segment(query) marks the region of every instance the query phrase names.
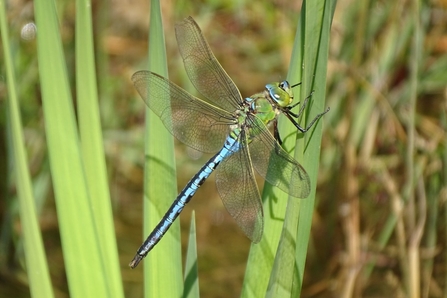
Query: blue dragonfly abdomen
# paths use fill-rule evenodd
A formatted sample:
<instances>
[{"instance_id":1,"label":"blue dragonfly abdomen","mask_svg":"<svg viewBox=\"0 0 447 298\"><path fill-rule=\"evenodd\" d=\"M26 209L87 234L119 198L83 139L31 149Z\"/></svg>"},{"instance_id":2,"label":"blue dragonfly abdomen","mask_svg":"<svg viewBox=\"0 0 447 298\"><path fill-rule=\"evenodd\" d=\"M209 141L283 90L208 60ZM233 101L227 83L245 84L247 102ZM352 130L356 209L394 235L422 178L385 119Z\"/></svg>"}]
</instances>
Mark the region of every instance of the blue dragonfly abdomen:
<instances>
[{"instance_id":1,"label":"blue dragonfly abdomen","mask_svg":"<svg viewBox=\"0 0 447 298\"><path fill-rule=\"evenodd\" d=\"M185 186L161 220L138 250L135 256L128 266L135 268L138 264L161 239L168 230L172 224L178 217L185 206L191 199L199 188L204 182L218 166L223 161L235 152L239 150L239 144L237 140L238 135L233 134L226 139L224 147L207 162L192 178Z\"/></svg>"}]
</instances>

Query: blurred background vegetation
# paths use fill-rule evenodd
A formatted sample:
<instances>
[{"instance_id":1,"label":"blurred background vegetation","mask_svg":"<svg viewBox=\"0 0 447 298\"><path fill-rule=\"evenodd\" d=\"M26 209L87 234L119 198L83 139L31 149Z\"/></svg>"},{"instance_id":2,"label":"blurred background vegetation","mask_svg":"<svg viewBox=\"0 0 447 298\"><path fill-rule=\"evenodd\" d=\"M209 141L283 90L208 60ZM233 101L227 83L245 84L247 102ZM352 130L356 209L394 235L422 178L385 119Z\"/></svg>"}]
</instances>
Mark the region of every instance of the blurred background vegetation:
<instances>
[{"instance_id":1,"label":"blurred background vegetation","mask_svg":"<svg viewBox=\"0 0 447 298\"><path fill-rule=\"evenodd\" d=\"M324 130L316 206L302 293L303 297L405 297L410 287L417 287L421 297L447 297L446 203L447 167L446 131L447 121L447 1L367 1L339 0L333 20L327 86L327 104L332 110L324 118ZM141 243L144 148L144 104L133 88L130 77L135 71L146 68L149 3L143 0L119 0L110 2L98 0L92 2L101 115L122 274L126 297L141 296L142 271L128 269L127 264ZM284 79L287 71L301 3L281 0L271 1L170 1L161 3L166 37L170 79L194 93L185 74L174 36L174 23L191 14L201 27L216 56L246 97L257 92L268 82ZM15 41L13 45L22 118L29 162L50 271L57 297L68 297L47 154L37 65L36 44L33 34L33 1L12 0L7 2L8 22ZM200 289L203 297L234 297L239 295L250 243L224 209L215 188L212 175L181 214L183 242L186 246L191 210L196 211ZM0 65L0 218L0 292L2 297L29 297L26 273L18 260L23 258L19 238L21 232L14 182L9 173L11 165L7 157L5 104L7 94L3 61ZM59 1L57 5L68 70L74 68L74 25L75 5L73 1ZM177 143L176 157L179 189L183 186L208 158Z\"/></svg>"}]
</instances>

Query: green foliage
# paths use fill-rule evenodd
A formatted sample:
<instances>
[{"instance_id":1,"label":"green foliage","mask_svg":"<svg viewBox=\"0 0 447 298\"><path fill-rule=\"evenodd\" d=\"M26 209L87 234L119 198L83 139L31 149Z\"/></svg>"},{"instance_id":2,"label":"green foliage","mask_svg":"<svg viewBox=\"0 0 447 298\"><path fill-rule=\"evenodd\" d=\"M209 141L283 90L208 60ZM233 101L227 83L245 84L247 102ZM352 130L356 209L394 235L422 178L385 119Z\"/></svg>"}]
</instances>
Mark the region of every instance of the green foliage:
<instances>
[{"instance_id":1,"label":"green foliage","mask_svg":"<svg viewBox=\"0 0 447 298\"><path fill-rule=\"evenodd\" d=\"M8 98L7 113L11 133L5 139L11 154L0 157L14 168L0 166L1 176L8 178L7 214L2 220L0 252L0 265L10 281L22 280L25 272L33 296L57 297L93 295L97 297L123 296L123 286L127 297L142 297L144 283L146 292L167 297L198 292L197 268L200 281L200 292L204 297L235 296L266 296L345 296L445 296L445 254L438 249L443 246L445 225L446 148L445 83L447 79L442 6L438 2L402 1L387 2L338 0L331 33L328 29L336 1L307 1L298 19L301 2L226 1L164 2L162 23L158 2L137 1L129 2L58 2L56 10L52 1L34 1L38 42L20 37L20 28L33 20L32 9L18 1L9 1L0 18L4 63L0 63L0 98ZM251 248L246 269L245 264L249 244L222 207L211 176L182 214L182 238L176 224L138 268L132 271L127 266L141 241L160 219L177 194L177 187L182 187L206 160L207 156L193 160L182 145L173 147L171 136L153 115L147 114L147 132L143 131L144 105L131 84L130 77L137 70L150 68L168 76L175 82L189 90L190 85L176 47L173 25L190 14L202 29L216 56L246 97L257 92L267 83L283 79L286 72L291 83L303 82L295 91L296 100L302 100L314 91L300 124L305 124L328 105L332 109L307 134L301 134L281 119L281 135L288 150L294 153L311 177L312 191L306 200L288 199L283 192L264 186L266 228L262 241ZM198 246L190 244L184 278L181 259L180 239L187 239L191 208L196 209ZM0 286L1 294L12 288L11 284ZM14 104L20 98L20 111ZM49 183L49 164L53 184ZM20 297L14 286L14 297ZM73 93L77 108L72 105Z\"/></svg>"},{"instance_id":2,"label":"green foliage","mask_svg":"<svg viewBox=\"0 0 447 298\"><path fill-rule=\"evenodd\" d=\"M90 0L77 0L76 5L76 38L75 42L76 48L75 54L76 66L76 83L78 120L82 159L89 196L90 209L94 211L93 219L95 232L99 242L103 274L102 278L106 281L110 296L123 297L123 291L117 251L112 209L109 192L109 187L105 162L105 157L98 101L97 81L95 72L94 45Z\"/></svg>"},{"instance_id":3,"label":"green foliage","mask_svg":"<svg viewBox=\"0 0 447 298\"><path fill-rule=\"evenodd\" d=\"M199 297L199 288L198 265L197 251L196 234L195 215L194 210L192 213L190 226L188 246L188 250L186 256L185 268L184 277L184 289L183 298L190 298Z\"/></svg>"},{"instance_id":4,"label":"green foliage","mask_svg":"<svg viewBox=\"0 0 447 298\"><path fill-rule=\"evenodd\" d=\"M144 203L144 237L146 237L158 223L177 195L173 137L165 128L161 121L153 112L146 108L145 156ZM146 297L180 297L183 291L182 268L180 245L180 226L177 220L154 250L150 252L144 261L145 285ZM151 1L150 33L149 42L149 69L168 78L163 27L160 8L158 1Z\"/></svg>"},{"instance_id":5,"label":"green foliage","mask_svg":"<svg viewBox=\"0 0 447 298\"><path fill-rule=\"evenodd\" d=\"M286 119L281 120L280 127L283 136L296 136L295 158L301 162L311 178L312 187L310 196L304 200L297 201L294 197L287 198L287 194L273 189L269 185L265 186L264 196L266 200L265 207L266 220L264 237L259 245L252 245L243 288L243 297L259 297L263 296L274 297L296 297L300 295L308 242L312 220L312 213L315 197L315 187L318 168L319 152L321 136L321 122L305 134L296 134L296 128ZM328 56L328 45L331 20L335 4L331 1L313 1L303 6L297 31L289 69L288 81L293 82L301 82L301 101L316 89L311 102L307 108L306 119L313 119L317 113L324 111L325 90L318 87L324 86ZM293 146L293 138L287 138L285 144L286 148ZM285 213L284 225L274 217L282 217ZM276 203L272 211L270 201L274 199ZM301 123L306 123L305 119L301 119Z\"/></svg>"},{"instance_id":6,"label":"green foliage","mask_svg":"<svg viewBox=\"0 0 447 298\"><path fill-rule=\"evenodd\" d=\"M36 208L32 191L31 180L29 172L27 168L27 155L25 149L21 117L19 111L19 106L17 94L17 85L11 50L8 25L6 21L5 1L0 1L0 28L7 76L8 90L8 116L10 132L10 140L12 144L12 151L15 174L19 204L19 210L22 221L23 233L23 241L26 260L26 265L28 269L31 294L35 297L54 297L47 262L45 255L41 234L39 229Z\"/></svg>"},{"instance_id":7,"label":"green foliage","mask_svg":"<svg viewBox=\"0 0 447 298\"><path fill-rule=\"evenodd\" d=\"M119 273L112 217L108 195L101 136L98 118L94 72L93 49L89 16L90 11L82 8L90 7L88 3L79 1L78 34L78 42L83 44L78 49L77 58L83 60L78 68L78 88L80 112L90 111L80 116L80 124L83 137L81 141L83 145L81 150L67 73L55 6L52 1L35 1L36 24L39 29L37 44L39 64L39 72L42 94L47 140L61 236L67 275L71 297L119 297L123 296Z\"/></svg>"}]
</instances>

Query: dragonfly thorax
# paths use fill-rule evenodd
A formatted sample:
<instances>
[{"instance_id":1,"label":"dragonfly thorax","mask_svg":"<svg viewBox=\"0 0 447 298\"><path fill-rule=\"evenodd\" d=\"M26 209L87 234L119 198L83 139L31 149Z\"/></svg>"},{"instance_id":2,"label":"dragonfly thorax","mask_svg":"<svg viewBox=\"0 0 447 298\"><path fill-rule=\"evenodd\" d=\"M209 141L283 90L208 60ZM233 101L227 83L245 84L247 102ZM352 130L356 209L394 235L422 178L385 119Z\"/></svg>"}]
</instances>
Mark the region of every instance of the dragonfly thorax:
<instances>
[{"instance_id":1,"label":"dragonfly thorax","mask_svg":"<svg viewBox=\"0 0 447 298\"><path fill-rule=\"evenodd\" d=\"M293 99L293 93L292 89L287 81L283 81L281 82L277 82L269 84L266 85L266 90L271 101L278 106L283 108L288 106L292 103Z\"/></svg>"}]
</instances>

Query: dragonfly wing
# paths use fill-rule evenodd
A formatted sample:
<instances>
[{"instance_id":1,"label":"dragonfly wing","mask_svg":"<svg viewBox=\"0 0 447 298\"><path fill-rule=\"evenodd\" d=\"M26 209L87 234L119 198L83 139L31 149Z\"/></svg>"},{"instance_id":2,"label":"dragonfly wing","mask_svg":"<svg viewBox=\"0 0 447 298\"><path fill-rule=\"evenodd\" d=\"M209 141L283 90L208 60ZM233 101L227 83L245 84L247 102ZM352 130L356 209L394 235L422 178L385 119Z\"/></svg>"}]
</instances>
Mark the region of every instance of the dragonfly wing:
<instances>
[{"instance_id":1,"label":"dragonfly wing","mask_svg":"<svg viewBox=\"0 0 447 298\"><path fill-rule=\"evenodd\" d=\"M248 148L246 142L242 142L241 148L223 161L216 170L216 183L218 191L227 210L235 220L239 226L249 239L257 244L261 239L263 231L263 216L262 203L249 156ZM241 139L246 138L242 134Z\"/></svg>"},{"instance_id":2,"label":"dragonfly wing","mask_svg":"<svg viewBox=\"0 0 447 298\"><path fill-rule=\"evenodd\" d=\"M291 156L285 151L273 137L261 120L254 115L247 120L251 122L251 132L250 154L254 168L268 182L284 191L294 197L305 198L310 194L310 179L304 168Z\"/></svg>"},{"instance_id":3,"label":"dragonfly wing","mask_svg":"<svg viewBox=\"0 0 447 298\"><path fill-rule=\"evenodd\" d=\"M204 152L217 152L222 146L229 132L229 125L234 123L231 114L191 95L181 88L160 75L147 71L139 71L132 76L132 80L141 97L152 111L159 116L166 128L179 140L189 146L197 150Z\"/></svg>"},{"instance_id":4,"label":"dragonfly wing","mask_svg":"<svg viewBox=\"0 0 447 298\"><path fill-rule=\"evenodd\" d=\"M223 109L232 112L239 108L242 101L241 95L237 87L216 59L209 46L202 34L201 30L192 18L188 17L180 23L176 25L176 36L178 45L185 67L187 73L191 81L195 87L206 99L206 101Z\"/></svg>"}]
</instances>

